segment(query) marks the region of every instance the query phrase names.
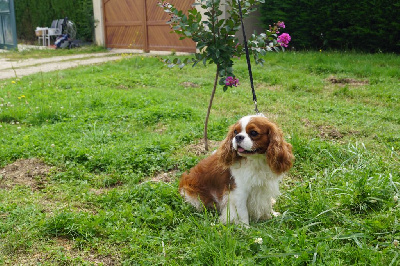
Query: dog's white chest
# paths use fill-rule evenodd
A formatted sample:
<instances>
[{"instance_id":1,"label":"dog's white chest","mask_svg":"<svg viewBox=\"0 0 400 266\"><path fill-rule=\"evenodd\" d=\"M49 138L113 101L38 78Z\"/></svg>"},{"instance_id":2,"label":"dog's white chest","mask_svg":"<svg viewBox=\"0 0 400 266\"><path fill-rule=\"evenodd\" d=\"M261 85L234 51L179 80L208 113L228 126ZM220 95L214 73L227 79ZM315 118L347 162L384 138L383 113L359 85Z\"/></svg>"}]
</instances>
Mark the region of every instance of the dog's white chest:
<instances>
[{"instance_id":1,"label":"dog's white chest","mask_svg":"<svg viewBox=\"0 0 400 266\"><path fill-rule=\"evenodd\" d=\"M230 170L232 175L235 179L236 184L241 186L248 187L262 186L269 181L280 178L280 175L274 173L267 164L264 155L259 155L261 156L256 156L244 159L238 162L231 166Z\"/></svg>"},{"instance_id":2,"label":"dog's white chest","mask_svg":"<svg viewBox=\"0 0 400 266\"><path fill-rule=\"evenodd\" d=\"M270 218L270 214L272 211L272 201L278 197L280 193L279 190L279 183L283 176L273 172L267 164L265 160L265 155L253 158L247 158L235 164L230 168L232 176L235 179L236 187L231 193L232 197L236 205L246 204L248 215L255 220Z\"/></svg>"}]
</instances>

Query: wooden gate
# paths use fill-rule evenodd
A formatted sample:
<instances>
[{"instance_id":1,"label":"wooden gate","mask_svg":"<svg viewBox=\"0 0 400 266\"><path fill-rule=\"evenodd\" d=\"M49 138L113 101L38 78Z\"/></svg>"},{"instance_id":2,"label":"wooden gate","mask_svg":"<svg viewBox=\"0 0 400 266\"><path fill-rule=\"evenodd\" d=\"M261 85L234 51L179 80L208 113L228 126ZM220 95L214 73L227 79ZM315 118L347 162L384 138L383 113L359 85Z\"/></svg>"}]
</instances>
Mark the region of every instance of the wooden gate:
<instances>
[{"instance_id":1,"label":"wooden gate","mask_svg":"<svg viewBox=\"0 0 400 266\"><path fill-rule=\"evenodd\" d=\"M169 20L169 16L157 4L159 0L104 0L103 4L105 35L105 39L106 47L113 48L122 48L141 49L147 52L151 50L171 51L194 52L196 51L195 43L190 39L179 40L179 35L171 32L170 26L165 22ZM170 0L169 2L179 9L184 10L190 9L195 0Z\"/></svg>"}]
</instances>

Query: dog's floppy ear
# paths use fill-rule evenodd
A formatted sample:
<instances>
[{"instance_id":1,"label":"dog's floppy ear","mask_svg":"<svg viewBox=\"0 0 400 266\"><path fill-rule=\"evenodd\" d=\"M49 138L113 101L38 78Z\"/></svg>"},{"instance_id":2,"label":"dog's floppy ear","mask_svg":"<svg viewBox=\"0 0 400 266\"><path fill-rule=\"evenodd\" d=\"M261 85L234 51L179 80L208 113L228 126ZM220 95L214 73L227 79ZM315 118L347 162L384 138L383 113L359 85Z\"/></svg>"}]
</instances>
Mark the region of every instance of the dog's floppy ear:
<instances>
[{"instance_id":1,"label":"dog's floppy ear","mask_svg":"<svg viewBox=\"0 0 400 266\"><path fill-rule=\"evenodd\" d=\"M226 137L222 142L216 152L216 154L218 157L219 163L223 168L227 168L233 164L238 157L238 156L232 145L232 141L235 135L234 133L234 129L235 125L232 125L229 129L228 133Z\"/></svg>"},{"instance_id":2,"label":"dog's floppy ear","mask_svg":"<svg viewBox=\"0 0 400 266\"><path fill-rule=\"evenodd\" d=\"M266 154L267 162L273 172L279 174L283 173L287 171L292 167L294 158L292 151L292 145L288 143L283 139L283 135L277 126L271 124L268 135L269 139L269 143Z\"/></svg>"}]
</instances>

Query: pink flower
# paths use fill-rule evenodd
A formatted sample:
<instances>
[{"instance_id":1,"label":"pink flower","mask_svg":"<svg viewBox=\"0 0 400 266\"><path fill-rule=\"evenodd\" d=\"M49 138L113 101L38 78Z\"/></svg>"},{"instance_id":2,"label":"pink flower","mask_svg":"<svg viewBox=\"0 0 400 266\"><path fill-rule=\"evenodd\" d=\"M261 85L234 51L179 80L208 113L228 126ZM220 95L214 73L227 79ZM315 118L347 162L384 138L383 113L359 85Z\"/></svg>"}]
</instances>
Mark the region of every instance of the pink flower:
<instances>
[{"instance_id":1,"label":"pink flower","mask_svg":"<svg viewBox=\"0 0 400 266\"><path fill-rule=\"evenodd\" d=\"M283 21L281 22L282 21L278 21L277 26L280 28L285 28L285 25Z\"/></svg>"},{"instance_id":2,"label":"pink flower","mask_svg":"<svg viewBox=\"0 0 400 266\"><path fill-rule=\"evenodd\" d=\"M228 86L232 86L230 87L235 86L235 88L238 84L239 86L239 79L236 78L231 76L228 76L225 81L225 85Z\"/></svg>"},{"instance_id":3,"label":"pink flower","mask_svg":"<svg viewBox=\"0 0 400 266\"><path fill-rule=\"evenodd\" d=\"M280 45L280 46L284 47L288 47L288 45L291 39L291 36L290 35L286 33L282 33L279 37L278 35L277 41Z\"/></svg>"}]
</instances>

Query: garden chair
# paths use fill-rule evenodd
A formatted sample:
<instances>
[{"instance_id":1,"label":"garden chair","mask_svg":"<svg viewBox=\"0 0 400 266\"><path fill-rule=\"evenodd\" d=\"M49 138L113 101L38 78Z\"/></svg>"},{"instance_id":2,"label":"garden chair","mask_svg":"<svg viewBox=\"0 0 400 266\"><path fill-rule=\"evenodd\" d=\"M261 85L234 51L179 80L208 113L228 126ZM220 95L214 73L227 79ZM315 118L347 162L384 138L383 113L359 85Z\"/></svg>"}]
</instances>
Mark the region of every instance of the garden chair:
<instances>
[{"instance_id":1,"label":"garden chair","mask_svg":"<svg viewBox=\"0 0 400 266\"><path fill-rule=\"evenodd\" d=\"M62 34L62 30L64 19L61 19L57 20L53 20L50 28L48 28L46 36L47 41L49 47L51 42L50 40L51 36L58 36Z\"/></svg>"}]
</instances>

